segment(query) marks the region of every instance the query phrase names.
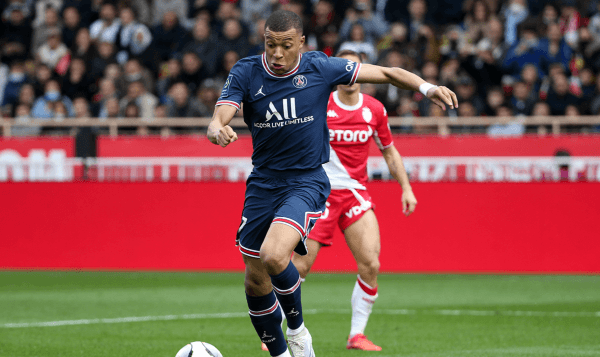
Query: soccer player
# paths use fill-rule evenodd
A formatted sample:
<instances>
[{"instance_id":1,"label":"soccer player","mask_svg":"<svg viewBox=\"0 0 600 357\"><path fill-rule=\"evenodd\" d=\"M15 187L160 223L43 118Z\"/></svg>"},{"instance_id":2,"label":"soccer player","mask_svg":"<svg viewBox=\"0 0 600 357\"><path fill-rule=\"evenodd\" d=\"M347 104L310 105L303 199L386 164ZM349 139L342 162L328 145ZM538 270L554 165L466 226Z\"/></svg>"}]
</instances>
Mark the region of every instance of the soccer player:
<instances>
[{"instance_id":1,"label":"soccer player","mask_svg":"<svg viewBox=\"0 0 600 357\"><path fill-rule=\"evenodd\" d=\"M314 262L321 247L331 245L334 231L337 225L342 231L346 241L357 263L359 273L351 298L352 311L351 328L347 344L348 349L378 351L382 349L366 338L364 331L374 303L377 297L377 276L379 268L380 237L378 223L373 210L373 204L370 196L366 190L368 149L372 137L382 153L392 175L402 187L402 202L404 215L408 216L414 211L417 203L400 155L393 144L386 111L383 105L373 97L360 93L360 84L356 83L352 85L339 85L337 90L330 95L327 113L331 149L330 160L324 167L330 181L332 189L327 201L325 211L315 228L310 232L307 242L308 254L304 256L294 255L292 262L297 268L302 278L305 278ZM355 52L346 50L341 52L336 56L360 63L360 57Z\"/></svg>"},{"instance_id":2,"label":"soccer player","mask_svg":"<svg viewBox=\"0 0 600 357\"><path fill-rule=\"evenodd\" d=\"M236 239L245 264L245 289L251 322L272 356L314 357L312 338L304 323L302 312L299 272L290 259L292 250L301 255L307 254L306 237L323 212L330 189L330 182L321 165L329 160L329 142L326 115L327 103L330 92L336 85L360 82L390 83L403 89L420 90L438 105L454 107L458 105L456 97L449 89L428 84L418 76L398 68L393 69L359 63L339 58L329 58L321 52L300 53L306 38L302 34L302 21L295 13L280 10L272 13L265 23L265 51L263 55L247 57L237 62L230 72L217 103L207 134L210 141L224 147L237 140L237 135L228 124L243 103L244 119L252 135L253 147L252 161L254 168L247 181L244 207ZM281 326L284 313L287 320L287 340L291 353L288 349Z\"/></svg>"}]
</instances>

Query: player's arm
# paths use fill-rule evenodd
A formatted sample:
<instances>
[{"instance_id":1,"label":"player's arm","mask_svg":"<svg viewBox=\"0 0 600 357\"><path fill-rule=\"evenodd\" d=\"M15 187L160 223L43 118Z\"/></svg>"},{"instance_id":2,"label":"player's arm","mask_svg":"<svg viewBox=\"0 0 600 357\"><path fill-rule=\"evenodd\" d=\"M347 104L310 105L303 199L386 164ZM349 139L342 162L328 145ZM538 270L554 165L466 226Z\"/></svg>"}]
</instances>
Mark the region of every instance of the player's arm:
<instances>
[{"instance_id":1,"label":"player's arm","mask_svg":"<svg viewBox=\"0 0 600 357\"><path fill-rule=\"evenodd\" d=\"M451 108L458 107L458 101L455 93L443 86L435 86L428 83L416 74L410 72L400 68L391 68L368 64L362 64L356 82L361 83L384 83L391 84L399 88L414 91L420 91L432 101L444 110L447 104Z\"/></svg>"},{"instance_id":2,"label":"player's arm","mask_svg":"<svg viewBox=\"0 0 600 357\"><path fill-rule=\"evenodd\" d=\"M237 135L229 125L238 109L229 105L220 105L215 107L212 119L208 127L207 134L208 139L214 144L224 147L238 139Z\"/></svg>"},{"instance_id":3,"label":"player's arm","mask_svg":"<svg viewBox=\"0 0 600 357\"><path fill-rule=\"evenodd\" d=\"M392 145L382 150L383 155L390 172L394 178L401 186L403 191L402 196L403 213L408 216L415 210L417 201L411 187L408 176L403 163L402 158L394 145Z\"/></svg>"}]
</instances>

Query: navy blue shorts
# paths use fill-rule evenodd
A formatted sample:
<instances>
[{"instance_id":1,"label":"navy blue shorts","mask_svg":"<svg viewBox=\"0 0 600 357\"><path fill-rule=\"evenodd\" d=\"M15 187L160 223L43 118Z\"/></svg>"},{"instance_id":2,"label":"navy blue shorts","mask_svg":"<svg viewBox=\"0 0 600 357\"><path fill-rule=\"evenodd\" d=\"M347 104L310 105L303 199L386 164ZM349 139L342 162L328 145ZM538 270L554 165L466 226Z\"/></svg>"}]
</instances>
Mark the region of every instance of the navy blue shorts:
<instances>
[{"instance_id":1,"label":"navy blue shorts","mask_svg":"<svg viewBox=\"0 0 600 357\"><path fill-rule=\"evenodd\" d=\"M256 258L260 257L260 249L271 223L285 224L295 229L302 238L294 251L301 255L308 254L305 242L307 236L324 209L327 198L331 190L329 180L323 168L319 168L311 170L287 170L283 173L266 169L255 169L247 180L244 206L242 214L242 220L237 233L236 242L242 254Z\"/></svg>"}]
</instances>

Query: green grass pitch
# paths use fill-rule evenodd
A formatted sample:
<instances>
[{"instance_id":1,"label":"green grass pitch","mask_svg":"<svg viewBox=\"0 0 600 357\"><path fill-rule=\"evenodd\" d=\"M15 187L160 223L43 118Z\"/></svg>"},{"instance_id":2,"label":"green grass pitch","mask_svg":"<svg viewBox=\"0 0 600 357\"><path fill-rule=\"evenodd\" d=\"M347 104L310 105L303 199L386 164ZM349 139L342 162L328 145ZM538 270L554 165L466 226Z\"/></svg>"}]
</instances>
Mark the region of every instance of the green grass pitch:
<instances>
[{"instance_id":1,"label":"green grass pitch","mask_svg":"<svg viewBox=\"0 0 600 357\"><path fill-rule=\"evenodd\" d=\"M379 280L379 295L365 334L384 349L380 352L346 351L345 345L350 323L350 296L356 277L351 274L311 274L302 288L306 324L313 336L316 355L320 357L398 356L413 357L470 356L486 357L529 356L600 356L600 276L474 275L382 275ZM191 341L202 340L216 345L225 356L269 356L260 349L260 342L250 323L243 291L243 275L238 273L53 272L0 271L0 357L141 356L173 357L179 348Z\"/></svg>"}]
</instances>

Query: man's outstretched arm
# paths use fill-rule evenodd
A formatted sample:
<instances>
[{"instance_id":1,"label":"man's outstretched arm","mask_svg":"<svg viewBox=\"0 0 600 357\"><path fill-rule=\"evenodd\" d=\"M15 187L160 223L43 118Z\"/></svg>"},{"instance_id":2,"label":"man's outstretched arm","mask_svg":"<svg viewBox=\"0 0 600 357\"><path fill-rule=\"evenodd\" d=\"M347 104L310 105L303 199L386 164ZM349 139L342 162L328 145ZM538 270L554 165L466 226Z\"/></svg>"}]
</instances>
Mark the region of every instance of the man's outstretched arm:
<instances>
[{"instance_id":1,"label":"man's outstretched arm","mask_svg":"<svg viewBox=\"0 0 600 357\"><path fill-rule=\"evenodd\" d=\"M396 148L393 145L381 151L390 172L394 178L401 186L403 191L402 196L403 213L408 216L415 210L417 202L413 192L403 163L402 158Z\"/></svg>"},{"instance_id":2,"label":"man's outstretched arm","mask_svg":"<svg viewBox=\"0 0 600 357\"><path fill-rule=\"evenodd\" d=\"M220 105L215 108L212 120L208 127L207 134L208 139L214 144L224 147L238 139L237 135L229 125L238 109L229 105Z\"/></svg>"},{"instance_id":3,"label":"man's outstretched arm","mask_svg":"<svg viewBox=\"0 0 600 357\"><path fill-rule=\"evenodd\" d=\"M443 86L435 86L430 84L415 74L400 68L391 68L367 64L362 64L356 82L361 83L377 83L375 84L386 83L391 84L399 88L414 91L420 91L436 104L445 110L447 105L451 108L458 108L458 101L455 93Z\"/></svg>"}]
</instances>

